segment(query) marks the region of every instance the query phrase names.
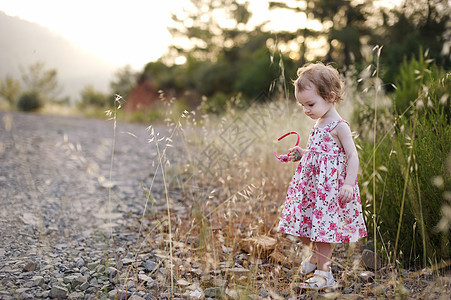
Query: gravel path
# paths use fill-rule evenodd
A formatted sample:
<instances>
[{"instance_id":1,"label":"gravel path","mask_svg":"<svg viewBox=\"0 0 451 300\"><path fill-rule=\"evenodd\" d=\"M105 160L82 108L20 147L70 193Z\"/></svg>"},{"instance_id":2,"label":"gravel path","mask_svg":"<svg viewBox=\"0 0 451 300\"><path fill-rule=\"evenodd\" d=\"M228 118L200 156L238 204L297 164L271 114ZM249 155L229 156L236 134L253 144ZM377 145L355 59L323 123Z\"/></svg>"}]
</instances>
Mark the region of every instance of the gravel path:
<instances>
[{"instance_id":1,"label":"gravel path","mask_svg":"<svg viewBox=\"0 0 451 300\"><path fill-rule=\"evenodd\" d=\"M144 125L118 123L112 177L109 182L111 155L113 140L113 122L72 117L46 116L16 113L0 113L0 299L68 298L73 299L96 299L100 297L114 298L123 287L114 277L119 267L130 263L131 255L126 248L137 236L136 220L143 212L147 197L142 186L152 187L151 194L163 194L162 175L156 173L156 145L148 143L149 133ZM142 269L147 272L156 266L150 253L142 259ZM157 297L150 292L141 292L133 294L134 299L152 299ZM120 266L106 262L111 255L121 257ZM128 285L125 299L137 288ZM114 237L115 247L109 245L111 231ZM152 278L140 277L152 287ZM165 205L157 202L156 207ZM109 186L112 194L109 198Z\"/></svg>"}]
</instances>

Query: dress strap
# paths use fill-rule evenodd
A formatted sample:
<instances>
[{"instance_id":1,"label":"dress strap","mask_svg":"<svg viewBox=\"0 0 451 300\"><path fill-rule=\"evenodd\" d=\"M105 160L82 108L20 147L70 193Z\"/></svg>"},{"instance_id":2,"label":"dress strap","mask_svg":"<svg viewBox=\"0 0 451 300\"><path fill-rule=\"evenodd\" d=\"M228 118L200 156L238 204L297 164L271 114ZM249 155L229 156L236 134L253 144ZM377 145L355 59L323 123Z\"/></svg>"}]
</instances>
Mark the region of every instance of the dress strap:
<instances>
[{"instance_id":1,"label":"dress strap","mask_svg":"<svg viewBox=\"0 0 451 300\"><path fill-rule=\"evenodd\" d=\"M332 131L336 126L342 122L343 122L349 125L350 124L346 121L342 119L338 120L332 122L327 126L328 130L328 131Z\"/></svg>"}]
</instances>

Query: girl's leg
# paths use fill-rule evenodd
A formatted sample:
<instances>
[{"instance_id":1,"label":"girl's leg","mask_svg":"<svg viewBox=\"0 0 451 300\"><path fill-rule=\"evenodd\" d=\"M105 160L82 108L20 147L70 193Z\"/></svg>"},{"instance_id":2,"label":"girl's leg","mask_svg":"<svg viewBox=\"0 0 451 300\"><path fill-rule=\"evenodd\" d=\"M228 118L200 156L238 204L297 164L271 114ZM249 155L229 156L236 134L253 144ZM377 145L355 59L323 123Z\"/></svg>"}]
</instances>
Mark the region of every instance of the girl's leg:
<instances>
[{"instance_id":1,"label":"girl's leg","mask_svg":"<svg viewBox=\"0 0 451 300\"><path fill-rule=\"evenodd\" d=\"M313 254L310 260L311 263L317 263L317 268L320 270L327 271L327 273L330 269L331 261L330 263L332 252L332 246L330 243L318 242L313 242L309 239L304 237L300 237L301 242L305 245L312 247Z\"/></svg>"},{"instance_id":2,"label":"girl's leg","mask_svg":"<svg viewBox=\"0 0 451 300\"><path fill-rule=\"evenodd\" d=\"M311 246L312 242L309 238L303 237L299 237L299 238L304 245Z\"/></svg>"},{"instance_id":3,"label":"girl's leg","mask_svg":"<svg viewBox=\"0 0 451 300\"><path fill-rule=\"evenodd\" d=\"M331 259L332 251L332 246L330 243L314 242L314 246L317 250L316 254L317 264L317 270L328 272L330 272ZM307 280L308 281L302 285L308 287L313 284L317 284L319 286L324 286L327 282L325 278L319 275L314 275L311 279Z\"/></svg>"},{"instance_id":4,"label":"girl's leg","mask_svg":"<svg viewBox=\"0 0 451 300\"><path fill-rule=\"evenodd\" d=\"M320 270L328 272L330 271L331 260L332 250L332 246L330 243L316 242L315 244L317 251L317 262L318 260L317 268Z\"/></svg>"},{"instance_id":5,"label":"girl's leg","mask_svg":"<svg viewBox=\"0 0 451 300\"><path fill-rule=\"evenodd\" d=\"M305 245L312 248L312 255L309 261L312 263L316 264L317 262L317 256L316 252L318 251L315 246L316 246L316 243L311 241L309 238L304 237L300 237L301 242Z\"/></svg>"}]
</instances>

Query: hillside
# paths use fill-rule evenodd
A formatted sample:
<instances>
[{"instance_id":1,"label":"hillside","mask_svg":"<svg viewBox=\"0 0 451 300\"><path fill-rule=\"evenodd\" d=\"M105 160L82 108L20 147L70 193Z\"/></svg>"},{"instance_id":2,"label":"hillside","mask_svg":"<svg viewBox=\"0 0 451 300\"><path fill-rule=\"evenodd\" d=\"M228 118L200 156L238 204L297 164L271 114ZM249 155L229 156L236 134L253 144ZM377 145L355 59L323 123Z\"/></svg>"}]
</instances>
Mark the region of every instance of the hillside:
<instances>
[{"instance_id":1,"label":"hillside","mask_svg":"<svg viewBox=\"0 0 451 300\"><path fill-rule=\"evenodd\" d=\"M26 67L39 61L43 61L47 69L56 69L58 72L58 80L63 88L62 96L69 96L73 102L78 99L80 90L85 86L89 84L104 92L108 91L108 84L116 68L106 62L83 49L56 33L47 28L34 23L29 22L16 17L10 17L0 10L0 78L2 79L8 74L20 79L20 67Z\"/></svg>"}]
</instances>

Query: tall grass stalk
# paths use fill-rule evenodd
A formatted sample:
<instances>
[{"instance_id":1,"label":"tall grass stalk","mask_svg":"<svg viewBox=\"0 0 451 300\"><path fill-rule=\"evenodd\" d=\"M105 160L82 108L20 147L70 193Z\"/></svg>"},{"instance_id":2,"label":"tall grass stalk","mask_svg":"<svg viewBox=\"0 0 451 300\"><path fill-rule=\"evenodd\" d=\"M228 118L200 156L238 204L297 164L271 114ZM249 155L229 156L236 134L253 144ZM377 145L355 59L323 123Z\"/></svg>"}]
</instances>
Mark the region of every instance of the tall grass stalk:
<instances>
[{"instance_id":1,"label":"tall grass stalk","mask_svg":"<svg viewBox=\"0 0 451 300\"><path fill-rule=\"evenodd\" d=\"M156 140L156 145L159 162L160 167L162 172L162 176L165 193L165 197L167 209L168 225L169 246L170 252L170 272L171 276L170 280L171 284L171 298L173 295L174 288L174 284L173 280L174 278L173 261L173 249L172 232L171 215L169 202L168 189L168 185L166 179L166 168L164 167L163 160L163 156L160 150L159 146L159 142L166 138L163 137L161 138Z\"/></svg>"},{"instance_id":2,"label":"tall grass stalk","mask_svg":"<svg viewBox=\"0 0 451 300\"><path fill-rule=\"evenodd\" d=\"M106 111L108 117L113 120L113 138L111 151L110 162L109 174L108 191L108 213L109 217L110 237L111 241L113 241L112 213L111 201L112 191L112 177L114 162L114 157L116 144L117 128L117 112L121 107L122 96L116 94L113 107L113 111Z\"/></svg>"},{"instance_id":3,"label":"tall grass stalk","mask_svg":"<svg viewBox=\"0 0 451 300\"><path fill-rule=\"evenodd\" d=\"M155 134L153 127L149 125L148 130L150 130L150 136L151 138L147 141L150 143L155 140L155 144L157 152L158 160L157 170L152 181L152 186L159 168L161 170L162 176L165 196L166 206L166 210L168 222L169 254L170 262L169 260L170 274L170 288L171 298L173 297L174 289L174 256L172 227L171 212L171 208L170 204L169 195L168 185L166 173L166 166L169 161L167 160L166 155L166 151L168 147L172 147L172 139L174 135L178 130L182 131L181 119L185 117L189 113L185 110L182 115L178 119L176 122L172 123L167 118L168 125L173 125L172 130L168 137L159 137L159 133ZM146 201L145 207L147 207L148 201L150 196L151 188L149 189ZM165 147L162 151L160 148L160 142L165 141ZM140 231L140 233L142 229L143 219L145 215L145 210L142 216ZM165 99L163 93L159 96L163 100ZM139 246L139 250L136 252L139 252L141 246Z\"/></svg>"},{"instance_id":4,"label":"tall grass stalk","mask_svg":"<svg viewBox=\"0 0 451 300\"><path fill-rule=\"evenodd\" d=\"M373 142L372 165L373 173L372 175L373 195L372 199L373 203L373 217L372 215L373 225L374 246L377 250L377 239L376 208L376 177L377 179L376 172L377 172L376 167L376 160L377 138L377 108L379 91L380 87L379 78L380 56L381 54L382 46L376 46L375 48L377 51L375 76L376 74L375 83L375 89L374 108L373 131ZM374 270L377 270L377 251L374 251ZM375 272L375 281L377 281L377 276ZM375 293L375 294L377 298L377 293Z\"/></svg>"},{"instance_id":5,"label":"tall grass stalk","mask_svg":"<svg viewBox=\"0 0 451 300\"><path fill-rule=\"evenodd\" d=\"M406 164L404 183L403 192L401 202L400 214L398 224L397 232L395 242L393 263L396 264L397 252L398 242L403 218L404 208L406 198L406 194L408 186L409 180L410 168L412 160L414 146L415 140L415 134L417 122L417 112L415 112L415 115L413 121L414 122L412 135L410 140L410 144L409 155L407 159L407 166Z\"/></svg>"},{"instance_id":6,"label":"tall grass stalk","mask_svg":"<svg viewBox=\"0 0 451 300\"><path fill-rule=\"evenodd\" d=\"M422 240L423 252L423 266L426 267L427 259L426 245L426 241L425 224L423 216L423 207L421 193L420 185L418 176L418 172L416 172L416 183L418 191L419 210L420 218L420 227ZM415 165L417 168L417 164L415 161Z\"/></svg>"}]
</instances>

